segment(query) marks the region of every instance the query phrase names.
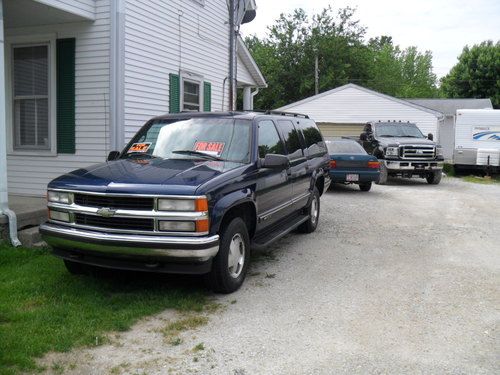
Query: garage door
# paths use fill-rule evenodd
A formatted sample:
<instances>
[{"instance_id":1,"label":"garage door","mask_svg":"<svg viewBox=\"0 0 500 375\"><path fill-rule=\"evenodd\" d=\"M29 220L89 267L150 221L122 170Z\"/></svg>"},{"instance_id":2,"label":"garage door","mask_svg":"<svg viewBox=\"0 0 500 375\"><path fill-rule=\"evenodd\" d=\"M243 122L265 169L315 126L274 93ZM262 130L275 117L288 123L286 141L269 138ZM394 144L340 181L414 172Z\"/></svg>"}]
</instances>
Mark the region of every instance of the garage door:
<instances>
[{"instance_id":1,"label":"garage door","mask_svg":"<svg viewBox=\"0 0 500 375\"><path fill-rule=\"evenodd\" d=\"M365 124L357 123L317 123L320 130L323 135L323 137L327 139L330 138L348 136L354 136L359 137L359 136L363 130Z\"/></svg>"}]
</instances>

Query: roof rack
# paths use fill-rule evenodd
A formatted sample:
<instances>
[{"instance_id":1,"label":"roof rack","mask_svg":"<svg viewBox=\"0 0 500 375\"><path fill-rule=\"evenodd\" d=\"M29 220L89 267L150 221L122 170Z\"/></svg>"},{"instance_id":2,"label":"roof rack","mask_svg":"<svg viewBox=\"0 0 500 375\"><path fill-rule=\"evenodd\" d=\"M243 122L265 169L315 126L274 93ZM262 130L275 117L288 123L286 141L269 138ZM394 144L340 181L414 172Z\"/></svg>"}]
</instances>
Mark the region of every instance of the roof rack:
<instances>
[{"instance_id":1,"label":"roof rack","mask_svg":"<svg viewBox=\"0 0 500 375\"><path fill-rule=\"evenodd\" d=\"M299 117L309 119L309 116L305 114L291 112L272 110L244 110L244 112L253 112L262 113L270 115L290 116L291 117Z\"/></svg>"}]
</instances>

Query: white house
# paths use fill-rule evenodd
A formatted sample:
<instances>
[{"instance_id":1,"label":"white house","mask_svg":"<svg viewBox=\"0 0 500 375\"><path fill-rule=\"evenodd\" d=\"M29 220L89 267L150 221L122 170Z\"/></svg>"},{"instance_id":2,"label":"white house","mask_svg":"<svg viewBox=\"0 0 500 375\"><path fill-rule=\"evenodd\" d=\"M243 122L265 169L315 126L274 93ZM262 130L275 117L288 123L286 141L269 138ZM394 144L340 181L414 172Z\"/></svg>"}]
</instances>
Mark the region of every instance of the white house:
<instances>
[{"instance_id":1,"label":"white house","mask_svg":"<svg viewBox=\"0 0 500 375\"><path fill-rule=\"evenodd\" d=\"M358 136L362 131L364 124L369 121L387 120L408 121L415 123L424 134L432 133L435 139L439 140L439 128L445 117L439 112L401 99L396 98L353 84L348 84L343 86L318 94L280 108L278 110L303 113L308 115L316 121L325 137Z\"/></svg>"},{"instance_id":2,"label":"white house","mask_svg":"<svg viewBox=\"0 0 500 375\"><path fill-rule=\"evenodd\" d=\"M0 115L4 105L5 117L0 116L0 184L1 202L6 202L5 175L6 171L9 194L41 196L45 194L46 184L56 176L77 168L104 161L109 151L120 149L149 118L166 112L227 110L229 101L229 14L226 0L0 0L4 49L5 83L0 82L5 88L5 98L0 94ZM266 87L266 81L240 38L237 42L237 86L244 90L244 104L250 109L255 88Z\"/></svg>"}]
</instances>

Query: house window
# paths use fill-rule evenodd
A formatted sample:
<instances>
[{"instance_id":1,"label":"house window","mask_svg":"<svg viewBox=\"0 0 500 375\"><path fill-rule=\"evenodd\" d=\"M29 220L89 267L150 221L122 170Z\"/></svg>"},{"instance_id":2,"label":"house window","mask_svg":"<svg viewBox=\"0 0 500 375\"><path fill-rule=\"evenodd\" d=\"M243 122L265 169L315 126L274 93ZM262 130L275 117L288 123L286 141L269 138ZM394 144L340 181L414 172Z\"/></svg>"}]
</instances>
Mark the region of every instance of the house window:
<instances>
[{"instance_id":1,"label":"house window","mask_svg":"<svg viewBox=\"0 0 500 375\"><path fill-rule=\"evenodd\" d=\"M201 97L200 93L201 89L201 82L197 82L183 79L183 100L182 111L200 111L201 105Z\"/></svg>"},{"instance_id":2,"label":"house window","mask_svg":"<svg viewBox=\"0 0 500 375\"><path fill-rule=\"evenodd\" d=\"M44 44L15 46L12 51L13 79L13 141L14 149L35 150L51 150L49 119L49 44Z\"/></svg>"}]
</instances>

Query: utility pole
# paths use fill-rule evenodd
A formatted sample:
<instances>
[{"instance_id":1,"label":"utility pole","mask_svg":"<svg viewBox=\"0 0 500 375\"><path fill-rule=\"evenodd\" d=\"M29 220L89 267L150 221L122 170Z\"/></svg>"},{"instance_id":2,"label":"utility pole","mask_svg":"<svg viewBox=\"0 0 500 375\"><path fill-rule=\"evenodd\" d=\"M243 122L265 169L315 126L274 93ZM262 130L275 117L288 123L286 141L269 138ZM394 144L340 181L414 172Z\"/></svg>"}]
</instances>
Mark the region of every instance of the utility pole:
<instances>
[{"instance_id":1,"label":"utility pole","mask_svg":"<svg viewBox=\"0 0 500 375\"><path fill-rule=\"evenodd\" d=\"M235 72L234 66L235 56L235 0L229 0L229 44L230 42L229 51L229 111L233 111L235 108L235 94L234 90Z\"/></svg>"},{"instance_id":2,"label":"utility pole","mask_svg":"<svg viewBox=\"0 0 500 375\"><path fill-rule=\"evenodd\" d=\"M318 62L318 54L316 50L315 53L315 75L314 73L315 79L315 94L316 96L319 92L319 79Z\"/></svg>"}]
</instances>

